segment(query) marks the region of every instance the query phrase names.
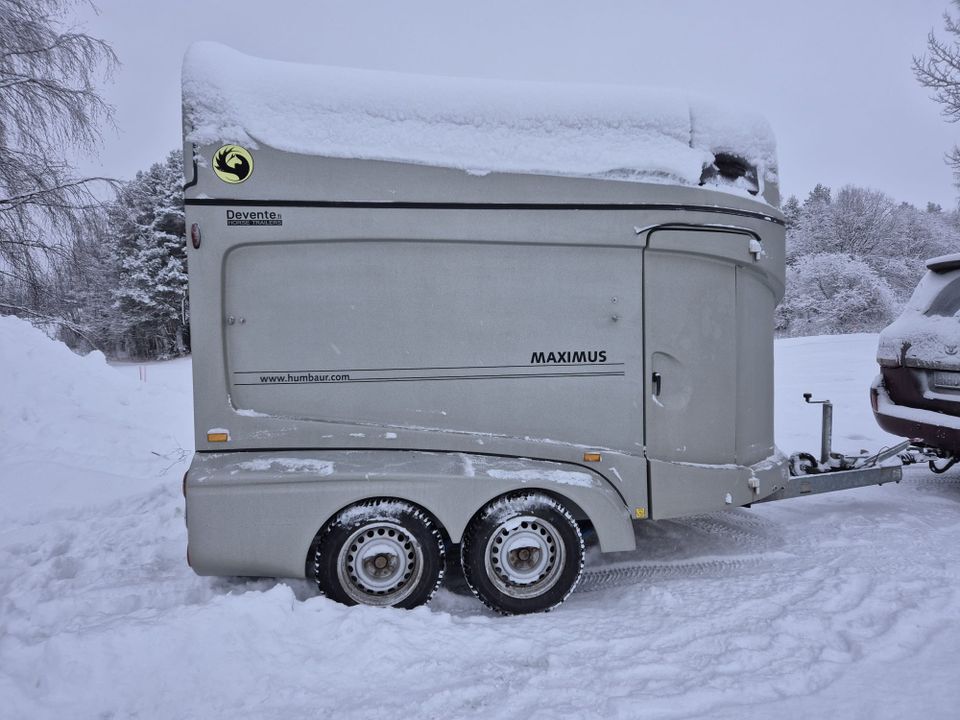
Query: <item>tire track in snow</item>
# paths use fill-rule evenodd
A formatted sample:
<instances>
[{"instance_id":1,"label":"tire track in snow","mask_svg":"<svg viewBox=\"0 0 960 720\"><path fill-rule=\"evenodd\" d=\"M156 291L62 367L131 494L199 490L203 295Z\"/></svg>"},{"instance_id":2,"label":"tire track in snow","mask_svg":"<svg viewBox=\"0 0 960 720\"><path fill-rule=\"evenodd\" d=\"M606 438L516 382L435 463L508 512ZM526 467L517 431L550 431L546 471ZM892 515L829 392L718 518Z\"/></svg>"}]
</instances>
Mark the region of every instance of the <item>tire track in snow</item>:
<instances>
[{"instance_id":1,"label":"tire track in snow","mask_svg":"<svg viewBox=\"0 0 960 720\"><path fill-rule=\"evenodd\" d=\"M591 592L607 588L652 581L714 576L763 565L786 556L777 550L784 545L779 526L746 510L738 509L717 513L693 516L676 520L650 521L634 526L638 550L625 553L613 553L602 557L594 550L589 560L577 592Z\"/></svg>"},{"instance_id":2,"label":"tire track in snow","mask_svg":"<svg viewBox=\"0 0 960 720\"><path fill-rule=\"evenodd\" d=\"M766 561L762 556L750 557L702 559L695 561L671 563L643 563L585 571L577 592L592 592L618 586L628 585L650 580L685 579L722 574L749 566L756 566Z\"/></svg>"}]
</instances>

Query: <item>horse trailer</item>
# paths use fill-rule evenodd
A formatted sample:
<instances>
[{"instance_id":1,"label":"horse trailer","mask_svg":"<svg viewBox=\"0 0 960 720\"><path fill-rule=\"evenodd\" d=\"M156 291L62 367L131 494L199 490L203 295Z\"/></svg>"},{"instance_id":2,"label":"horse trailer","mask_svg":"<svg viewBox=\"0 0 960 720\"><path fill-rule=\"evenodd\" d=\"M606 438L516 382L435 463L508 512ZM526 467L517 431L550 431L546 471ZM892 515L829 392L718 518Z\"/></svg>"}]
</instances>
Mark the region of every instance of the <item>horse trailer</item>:
<instances>
[{"instance_id":1,"label":"horse trailer","mask_svg":"<svg viewBox=\"0 0 960 720\"><path fill-rule=\"evenodd\" d=\"M714 511L799 494L773 436L773 315L784 292L784 220L779 205L773 143L763 121L683 96L628 87L571 86L419 77L261 61L210 43L191 48L184 64L184 156L197 452L184 481L191 566L198 574L314 578L324 593L340 602L413 607L430 599L449 564L460 564L471 589L487 605L505 614L547 610L563 601L581 577L585 538L606 552L635 549L634 523ZM899 479L899 468L883 468L848 485Z\"/></svg>"}]
</instances>

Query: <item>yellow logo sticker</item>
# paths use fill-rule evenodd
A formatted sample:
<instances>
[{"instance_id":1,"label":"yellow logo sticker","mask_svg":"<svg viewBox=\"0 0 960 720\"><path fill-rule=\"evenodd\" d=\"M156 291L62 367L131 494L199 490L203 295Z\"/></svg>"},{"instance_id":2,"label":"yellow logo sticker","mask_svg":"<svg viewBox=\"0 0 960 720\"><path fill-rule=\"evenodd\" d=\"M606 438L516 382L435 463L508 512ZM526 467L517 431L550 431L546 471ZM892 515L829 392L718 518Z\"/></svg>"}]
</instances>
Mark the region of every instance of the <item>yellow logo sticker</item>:
<instances>
[{"instance_id":1,"label":"yellow logo sticker","mask_svg":"<svg viewBox=\"0 0 960 720\"><path fill-rule=\"evenodd\" d=\"M213 169L217 176L223 181L230 184L238 184L244 182L253 172L253 159L249 151L238 145L229 144L221 147L213 156Z\"/></svg>"},{"instance_id":2,"label":"yellow logo sticker","mask_svg":"<svg viewBox=\"0 0 960 720\"><path fill-rule=\"evenodd\" d=\"M647 515L647 512L645 508L635 508L635 519L645 519Z\"/></svg>"}]
</instances>

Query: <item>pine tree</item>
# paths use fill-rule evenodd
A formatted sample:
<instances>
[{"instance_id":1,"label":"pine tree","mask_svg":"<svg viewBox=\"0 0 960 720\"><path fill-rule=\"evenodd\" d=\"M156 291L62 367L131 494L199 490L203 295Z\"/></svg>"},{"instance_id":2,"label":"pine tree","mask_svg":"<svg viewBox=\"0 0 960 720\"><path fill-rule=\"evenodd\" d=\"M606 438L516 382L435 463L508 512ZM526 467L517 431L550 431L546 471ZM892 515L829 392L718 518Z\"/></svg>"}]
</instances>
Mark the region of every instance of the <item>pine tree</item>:
<instances>
[{"instance_id":1,"label":"pine tree","mask_svg":"<svg viewBox=\"0 0 960 720\"><path fill-rule=\"evenodd\" d=\"M781 206L781 210L785 218L787 228L793 228L799 221L801 213L801 206L796 196L792 194Z\"/></svg>"},{"instance_id":2,"label":"pine tree","mask_svg":"<svg viewBox=\"0 0 960 720\"><path fill-rule=\"evenodd\" d=\"M112 292L117 313L113 334L121 339L127 355L134 357L162 358L182 355L189 352L185 231L182 189L182 160L179 151L172 151L164 162L155 164L124 187L110 213L113 235L117 240L113 257L117 273L117 286Z\"/></svg>"},{"instance_id":3,"label":"pine tree","mask_svg":"<svg viewBox=\"0 0 960 720\"><path fill-rule=\"evenodd\" d=\"M832 201L830 188L818 183L809 194L792 219L788 230L787 245L787 263L792 266L798 258L814 253L826 251L830 244L830 239L833 235L833 218L831 210Z\"/></svg>"},{"instance_id":4,"label":"pine tree","mask_svg":"<svg viewBox=\"0 0 960 720\"><path fill-rule=\"evenodd\" d=\"M829 206L832 200L831 195L831 189L819 182L809 194L804 204L806 206L812 203L817 203L823 205Z\"/></svg>"}]
</instances>

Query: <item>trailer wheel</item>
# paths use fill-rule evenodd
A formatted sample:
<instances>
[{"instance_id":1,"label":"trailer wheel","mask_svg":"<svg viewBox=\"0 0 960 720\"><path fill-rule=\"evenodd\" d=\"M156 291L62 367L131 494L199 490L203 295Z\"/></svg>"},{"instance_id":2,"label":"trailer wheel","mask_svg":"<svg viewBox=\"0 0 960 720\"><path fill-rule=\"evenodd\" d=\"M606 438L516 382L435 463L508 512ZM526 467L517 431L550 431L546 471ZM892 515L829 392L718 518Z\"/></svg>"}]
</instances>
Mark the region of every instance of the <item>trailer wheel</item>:
<instances>
[{"instance_id":1,"label":"trailer wheel","mask_svg":"<svg viewBox=\"0 0 960 720\"><path fill-rule=\"evenodd\" d=\"M576 520L559 502L543 494L524 494L500 499L489 504L471 523L464 534L461 557L465 578L476 596L489 607L503 614L519 614L548 611L563 602L576 586L581 576L584 558L584 542Z\"/></svg>"},{"instance_id":2,"label":"trailer wheel","mask_svg":"<svg viewBox=\"0 0 960 720\"><path fill-rule=\"evenodd\" d=\"M316 549L314 563L317 584L323 594L341 603L412 608L429 601L441 582L445 560L445 548L440 530L425 513L409 503L391 500L375 500L351 506L340 512L325 528Z\"/></svg>"}]
</instances>

